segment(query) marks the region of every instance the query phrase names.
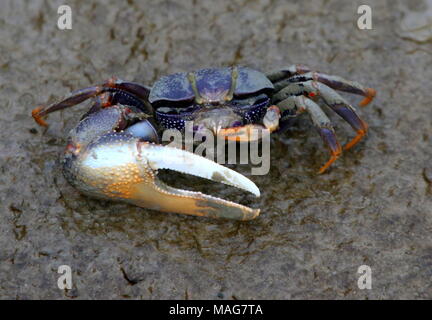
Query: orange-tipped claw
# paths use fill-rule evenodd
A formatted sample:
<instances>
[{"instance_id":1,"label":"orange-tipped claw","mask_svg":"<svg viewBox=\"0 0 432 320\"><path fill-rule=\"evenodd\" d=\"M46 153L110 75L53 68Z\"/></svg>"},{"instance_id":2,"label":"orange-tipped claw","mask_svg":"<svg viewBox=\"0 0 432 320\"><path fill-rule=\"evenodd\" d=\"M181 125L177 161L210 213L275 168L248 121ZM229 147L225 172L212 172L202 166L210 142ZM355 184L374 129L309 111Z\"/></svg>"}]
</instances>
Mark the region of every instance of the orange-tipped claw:
<instances>
[{"instance_id":1,"label":"orange-tipped claw","mask_svg":"<svg viewBox=\"0 0 432 320\"><path fill-rule=\"evenodd\" d=\"M362 121L361 120L362 129L361 129L357 131L357 135L349 142L344 146L344 150L348 150L354 146L367 134L368 126L366 122Z\"/></svg>"},{"instance_id":2,"label":"orange-tipped claw","mask_svg":"<svg viewBox=\"0 0 432 320\"><path fill-rule=\"evenodd\" d=\"M376 90L372 88L367 88L366 90L366 94L364 99L358 104L363 107L367 105L373 100L376 95Z\"/></svg>"},{"instance_id":3,"label":"orange-tipped claw","mask_svg":"<svg viewBox=\"0 0 432 320\"><path fill-rule=\"evenodd\" d=\"M336 161L341 154L342 152L340 145L338 145L338 149L337 150L333 152L332 150L331 155L331 156L329 160L320 168L319 173L320 174L324 173L331 165L332 163Z\"/></svg>"},{"instance_id":4,"label":"orange-tipped claw","mask_svg":"<svg viewBox=\"0 0 432 320\"><path fill-rule=\"evenodd\" d=\"M359 130L358 132L357 130L357 135L349 142L344 146L344 150L348 150L354 146L366 135L367 131L365 130Z\"/></svg>"},{"instance_id":5,"label":"orange-tipped claw","mask_svg":"<svg viewBox=\"0 0 432 320\"><path fill-rule=\"evenodd\" d=\"M42 118L42 116L40 116L41 111L43 111L43 106L38 106L32 110L32 117L34 118L35 122L39 124L41 126L47 127L48 125Z\"/></svg>"},{"instance_id":6,"label":"orange-tipped claw","mask_svg":"<svg viewBox=\"0 0 432 320\"><path fill-rule=\"evenodd\" d=\"M255 141L260 139L259 131L261 131L263 136L270 133L270 131L264 127L260 125L249 124L244 126L238 127L220 129L217 133L218 136L223 136L226 140L233 141L238 141L242 142Z\"/></svg>"}]
</instances>

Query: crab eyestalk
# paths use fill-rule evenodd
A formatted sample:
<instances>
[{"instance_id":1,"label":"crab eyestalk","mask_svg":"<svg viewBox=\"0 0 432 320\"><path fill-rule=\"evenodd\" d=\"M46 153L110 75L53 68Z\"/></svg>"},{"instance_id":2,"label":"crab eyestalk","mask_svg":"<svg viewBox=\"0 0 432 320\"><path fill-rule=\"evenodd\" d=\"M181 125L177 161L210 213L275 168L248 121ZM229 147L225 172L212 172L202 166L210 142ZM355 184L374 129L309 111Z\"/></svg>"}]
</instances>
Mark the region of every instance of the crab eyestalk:
<instances>
[{"instance_id":1,"label":"crab eyestalk","mask_svg":"<svg viewBox=\"0 0 432 320\"><path fill-rule=\"evenodd\" d=\"M66 152L64 159L64 170L67 180L83 193L101 198L125 201L141 207L167 212L171 212L216 218L223 218L239 220L251 220L259 215L259 209L254 209L232 202L198 192L194 192L170 187L157 178L157 169L168 169L200 177L240 188L250 192L259 198L260 192L256 185L246 177L205 158L183 150L151 143L142 140L125 133L112 133L102 137L90 145L78 155Z\"/></svg>"}]
</instances>

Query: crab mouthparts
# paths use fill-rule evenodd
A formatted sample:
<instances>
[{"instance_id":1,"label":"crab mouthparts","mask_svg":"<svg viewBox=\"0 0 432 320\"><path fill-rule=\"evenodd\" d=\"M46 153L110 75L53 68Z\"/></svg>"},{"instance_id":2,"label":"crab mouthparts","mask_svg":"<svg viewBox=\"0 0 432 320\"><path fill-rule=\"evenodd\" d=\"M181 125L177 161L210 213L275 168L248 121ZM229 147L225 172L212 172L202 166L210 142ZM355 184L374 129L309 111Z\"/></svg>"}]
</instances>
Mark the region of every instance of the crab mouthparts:
<instances>
[{"instance_id":1,"label":"crab mouthparts","mask_svg":"<svg viewBox=\"0 0 432 320\"><path fill-rule=\"evenodd\" d=\"M136 189L137 193L134 197L134 203L141 206L150 207L162 211L173 212L218 218L225 218L239 220L250 220L259 215L259 209L252 209L237 203L215 197L198 192L177 189L167 185L157 178L155 173L159 169L168 169L233 186L250 192L257 197L261 196L257 186L250 180L239 173L206 158L194 154L190 152L172 147L140 142L138 147L139 153L139 157L145 166L152 171L153 179L152 187L149 191L148 181L145 187ZM145 205L141 200L146 201Z\"/></svg>"}]
</instances>

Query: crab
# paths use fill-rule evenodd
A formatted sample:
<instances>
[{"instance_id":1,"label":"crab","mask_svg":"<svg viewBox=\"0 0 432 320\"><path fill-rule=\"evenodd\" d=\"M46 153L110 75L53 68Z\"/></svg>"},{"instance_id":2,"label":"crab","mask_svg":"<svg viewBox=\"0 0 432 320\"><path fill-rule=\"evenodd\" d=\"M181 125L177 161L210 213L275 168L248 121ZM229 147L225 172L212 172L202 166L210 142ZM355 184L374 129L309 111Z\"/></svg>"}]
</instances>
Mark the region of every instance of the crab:
<instances>
[{"instance_id":1,"label":"crab","mask_svg":"<svg viewBox=\"0 0 432 320\"><path fill-rule=\"evenodd\" d=\"M181 149L162 145L160 141L163 130L170 129L185 130L186 121L194 121L193 132L208 130L228 140L248 141L255 139L250 133L255 129L268 133L283 131L290 119L304 113L308 114L330 152L330 158L318 172L323 173L341 154L343 149L349 149L359 142L367 132L368 127L349 103L335 91L338 90L363 96L360 106L368 104L375 97L375 90L340 77L315 71L303 65L293 65L274 72L265 74L251 68L239 66L201 69L194 72L181 72L162 77L151 87L118 79L114 77L102 84L78 90L62 101L48 107L39 106L32 111L32 116L39 125L47 126L44 117L49 113L76 105L90 98L94 99L93 105L70 132L62 158L63 172L66 180L83 194L98 198L123 201L142 207L160 211L216 218L225 218L239 220L250 220L259 216L260 210L205 194L170 187L157 178L158 169L169 169L234 186L246 190L259 197L261 192L250 179L209 159ZM336 137L332 124L318 103L324 104L349 123L356 133L355 137L342 148Z\"/></svg>"}]
</instances>

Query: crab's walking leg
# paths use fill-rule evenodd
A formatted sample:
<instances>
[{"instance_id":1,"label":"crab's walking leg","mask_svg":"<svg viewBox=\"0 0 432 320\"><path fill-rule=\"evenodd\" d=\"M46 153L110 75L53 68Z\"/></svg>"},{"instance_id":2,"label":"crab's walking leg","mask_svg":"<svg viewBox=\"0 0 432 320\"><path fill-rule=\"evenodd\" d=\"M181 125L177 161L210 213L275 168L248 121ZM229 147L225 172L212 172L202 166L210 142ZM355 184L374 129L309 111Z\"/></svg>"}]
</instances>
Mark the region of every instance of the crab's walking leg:
<instances>
[{"instance_id":1,"label":"crab's walking leg","mask_svg":"<svg viewBox=\"0 0 432 320\"><path fill-rule=\"evenodd\" d=\"M35 120L38 124L43 126L47 126L47 123L43 119L44 116L50 113L55 111L64 109L78 104L82 102L103 92L102 88L98 86L93 86L95 87L90 87L76 91L69 97L47 108L42 107L44 106L39 106L32 110L32 115Z\"/></svg>"},{"instance_id":2,"label":"crab's walking leg","mask_svg":"<svg viewBox=\"0 0 432 320\"><path fill-rule=\"evenodd\" d=\"M292 110L291 114L300 114L304 112L308 113L314 125L317 129L323 140L323 141L330 151L331 156L327 163L319 170L319 174L325 172L328 168L341 154L342 150L329 119L320 107L320 106L313 101L303 96L291 96L277 103L277 104L282 114L288 110Z\"/></svg>"},{"instance_id":3,"label":"crab's walking leg","mask_svg":"<svg viewBox=\"0 0 432 320\"><path fill-rule=\"evenodd\" d=\"M345 79L339 76L331 75L315 71L311 71L311 69L302 65L293 65L268 75L269 79L274 83L276 91L279 91L291 83L308 81L313 80L325 84L333 89L359 95L366 97L358 104L361 106L365 106L372 101L376 94L376 90L364 86L357 82Z\"/></svg>"},{"instance_id":4,"label":"crab's walking leg","mask_svg":"<svg viewBox=\"0 0 432 320\"><path fill-rule=\"evenodd\" d=\"M122 81L115 78L112 78L101 85L93 86L76 91L71 94L71 96L49 107L45 108L41 106L35 108L32 112L32 116L39 125L46 126L48 125L43 119L43 117L50 113L77 105L90 98L96 97L105 94L104 101L108 101L110 98L109 104L101 105L104 107L115 104L124 104L138 106L145 110L151 111L151 107L147 102L147 100L150 89L144 86L135 83Z\"/></svg>"},{"instance_id":5,"label":"crab's walking leg","mask_svg":"<svg viewBox=\"0 0 432 320\"><path fill-rule=\"evenodd\" d=\"M305 81L307 82L292 83L277 93L274 97L274 101L280 101L290 96L304 94L312 98L318 96L322 97L326 104L341 117L350 124L357 134L355 138L354 138L343 147L346 151L356 144L366 135L368 127L366 123L359 117L353 107L347 102L336 92L324 84L314 81Z\"/></svg>"},{"instance_id":6,"label":"crab's walking leg","mask_svg":"<svg viewBox=\"0 0 432 320\"><path fill-rule=\"evenodd\" d=\"M267 78L272 82L274 83L291 77L297 75L303 74L311 71L312 70L308 67L304 65L300 64L295 64L270 73L266 74Z\"/></svg>"}]
</instances>

